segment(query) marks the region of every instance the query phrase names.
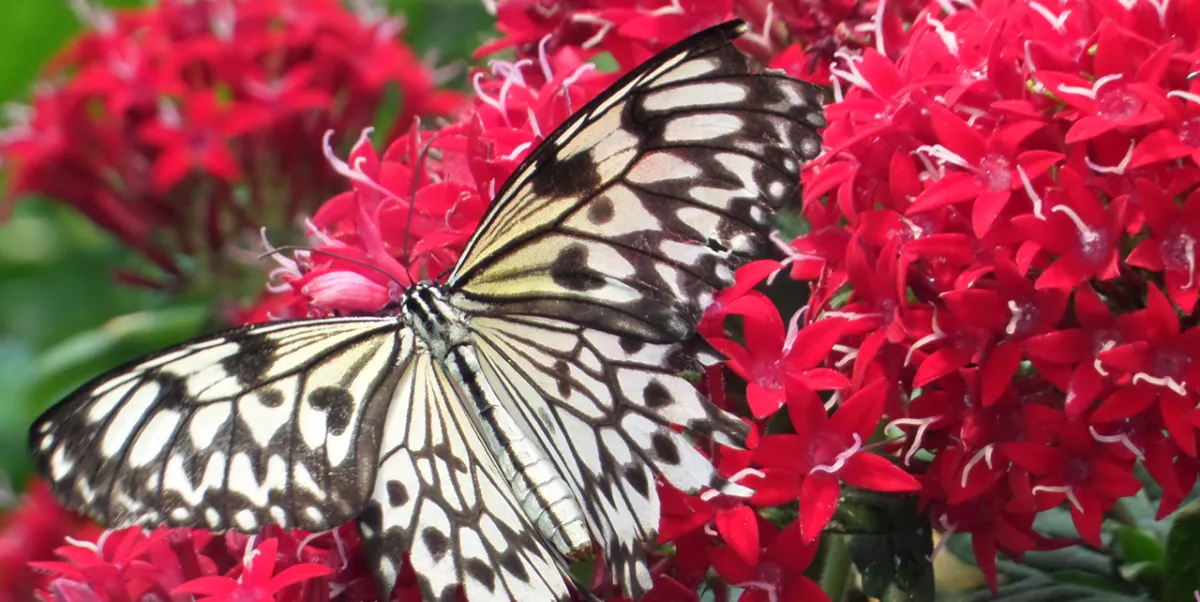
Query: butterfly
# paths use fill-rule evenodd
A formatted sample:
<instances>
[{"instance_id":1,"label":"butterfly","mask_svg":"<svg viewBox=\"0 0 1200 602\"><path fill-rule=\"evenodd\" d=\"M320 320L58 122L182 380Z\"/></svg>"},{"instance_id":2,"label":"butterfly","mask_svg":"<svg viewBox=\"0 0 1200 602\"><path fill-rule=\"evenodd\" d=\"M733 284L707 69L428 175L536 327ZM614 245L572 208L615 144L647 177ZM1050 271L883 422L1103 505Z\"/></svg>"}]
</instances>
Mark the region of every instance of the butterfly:
<instances>
[{"instance_id":1,"label":"butterfly","mask_svg":"<svg viewBox=\"0 0 1200 602\"><path fill-rule=\"evenodd\" d=\"M697 437L736 448L745 442L747 424L705 400L679 373L719 359L693 331L719 289L732 283L734 267L762 250L774 213L798 193L801 165L819 154L823 119L819 88L774 72L753 73L734 41L747 27L738 20L702 31L648 60L583 107L542 142L503 185L447 279L415 284L390 308L375 315L284 321L236 328L158 352L94 379L35 420L29 440L38 468L62 503L113 527L166 525L255 532L268 524L320 532L355 520L382 591L390 592L404 561L410 562L425 600L451 600L461 591L472 602L569 599L567 566L597 546L614 583L638 598L652 586L643 544L655 537L660 512L656 484L661 479L690 494L707 487L745 497L751 491L721 478L693 442Z\"/></svg>"}]
</instances>

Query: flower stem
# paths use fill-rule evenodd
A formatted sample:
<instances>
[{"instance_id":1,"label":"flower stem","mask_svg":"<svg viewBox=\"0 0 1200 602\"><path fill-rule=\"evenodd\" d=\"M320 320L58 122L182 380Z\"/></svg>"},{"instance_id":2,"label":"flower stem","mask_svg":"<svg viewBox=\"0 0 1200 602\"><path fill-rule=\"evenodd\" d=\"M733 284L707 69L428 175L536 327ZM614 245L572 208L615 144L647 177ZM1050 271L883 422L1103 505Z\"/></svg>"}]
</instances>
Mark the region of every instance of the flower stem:
<instances>
[{"instance_id":1,"label":"flower stem","mask_svg":"<svg viewBox=\"0 0 1200 602\"><path fill-rule=\"evenodd\" d=\"M849 549L849 536L837 534L827 533L821 539L821 547L819 554L821 561L821 565L818 583L832 602L841 602L844 598L847 585L850 580L853 568L852 558Z\"/></svg>"}]
</instances>

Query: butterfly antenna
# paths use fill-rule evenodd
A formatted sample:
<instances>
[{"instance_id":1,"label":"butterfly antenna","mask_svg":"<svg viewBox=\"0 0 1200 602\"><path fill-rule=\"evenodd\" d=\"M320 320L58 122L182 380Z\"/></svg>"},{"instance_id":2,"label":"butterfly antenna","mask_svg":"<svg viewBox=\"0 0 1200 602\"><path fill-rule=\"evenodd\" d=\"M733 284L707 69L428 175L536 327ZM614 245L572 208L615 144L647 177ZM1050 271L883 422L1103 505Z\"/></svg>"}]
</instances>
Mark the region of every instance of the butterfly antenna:
<instances>
[{"instance_id":1,"label":"butterfly antenna","mask_svg":"<svg viewBox=\"0 0 1200 602\"><path fill-rule=\"evenodd\" d=\"M440 134L440 130L434 132L430 139L425 144L418 155L413 173L409 213L402 239L402 251L404 259L403 265L409 278L410 282L416 282L409 271L408 240L416 205L416 198L424 162L430 151L433 143ZM414 126L419 141L421 135L420 121L417 117L414 121Z\"/></svg>"},{"instance_id":2,"label":"butterfly antenna","mask_svg":"<svg viewBox=\"0 0 1200 602\"><path fill-rule=\"evenodd\" d=\"M274 248L257 256L259 260L263 259L267 257L291 251L306 251L323 255L344 261L373 270L383 275L398 286L403 290L406 285L384 269L378 266L365 261L351 258L332 252L314 248L295 245L287 245Z\"/></svg>"}]
</instances>

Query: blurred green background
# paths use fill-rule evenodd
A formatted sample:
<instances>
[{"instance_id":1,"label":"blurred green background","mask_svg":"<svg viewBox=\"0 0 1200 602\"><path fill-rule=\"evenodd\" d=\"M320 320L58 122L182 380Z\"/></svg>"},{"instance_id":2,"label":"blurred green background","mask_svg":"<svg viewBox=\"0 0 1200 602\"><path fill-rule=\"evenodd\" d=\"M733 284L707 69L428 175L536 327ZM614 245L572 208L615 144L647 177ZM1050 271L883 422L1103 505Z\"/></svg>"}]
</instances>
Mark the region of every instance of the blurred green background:
<instances>
[{"instance_id":1,"label":"blurred green background","mask_svg":"<svg viewBox=\"0 0 1200 602\"><path fill-rule=\"evenodd\" d=\"M7 479L19 489L29 476L30 466L26 449L26 431L33 418L72 389L105 370L137 356L193 336L202 329L210 309L206 299L183 304L159 294L114 283L113 269L136 261L111 238L69 210L42 199L23 199L8 220L0 223L0 487ZM41 67L81 26L65 0L0 0L0 104L25 100ZM405 39L423 56L433 51L439 66L464 61L489 31L492 23L480 0L386 0L392 14L402 14L406 22ZM104 0L101 4L117 7L143 4L135 0Z\"/></svg>"}]
</instances>

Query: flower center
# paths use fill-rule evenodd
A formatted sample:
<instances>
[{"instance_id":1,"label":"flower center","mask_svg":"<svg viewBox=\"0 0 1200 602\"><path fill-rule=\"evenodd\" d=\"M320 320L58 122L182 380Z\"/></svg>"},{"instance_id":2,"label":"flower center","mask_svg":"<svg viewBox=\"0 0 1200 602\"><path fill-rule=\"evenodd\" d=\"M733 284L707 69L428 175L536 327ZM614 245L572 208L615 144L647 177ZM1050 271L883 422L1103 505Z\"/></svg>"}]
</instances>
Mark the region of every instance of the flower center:
<instances>
[{"instance_id":1,"label":"flower center","mask_svg":"<svg viewBox=\"0 0 1200 602\"><path fill-rule=\"evenodd\" d=\"M1167 271L1185 271L1188 277L1186 284L1181 288L1187 289L1192 287L1196 265L1196 239L1180 228L1174 228L1175 232L1168 236L1164 236L1160 243L1160 251Z\"/></svg>"},{"instance_id":2,"label":"flower center","mask_svg":"<svg viewBox=\"0 0 1200 602\"><path fill-rule=\"evenodd\" d=\"M1200 117L1185 120L1181 123L1177 131L1178 136L1183 143L1194 148L1200 148Z\"/></svg>"},{"instance_id":3,"label":"flower center","mask_svg":"<svg viewBox=\"0 0 1200 602\"><path fill-rule=\"evenodd\" d=\"M1097 110L1100 116L1108 119L1119 120L1129 119L1138 113L1145 104L1141 99L1127 92L1124 86L1119 87L1113 87L1100 91L1097 95Z\"/></svg>"},{"instance_id":4,"label":"flower center","mask_svg":"<svg viewBox=\"0 0 1200 602\"><path fill-rule=\"evenodd\" d=\"M758 384L765 389L773 391L779 391L783 389L784 380L782 366L782 361L777 360L773 362L760 362L756 364L755 371L755 379Z\"/></svg>"},{"instance_id":5,"label":"flower center","mask_svg":"<svg viewBox=\"0 0 1200 602\"><path fill-rule=\"evenodd\" d=\"M985 157L980 161L976 174L977 181L989 191L996 192L1011 189L1012 174L1009 162L1004 156L992 154Z\"/></svg>"},{"instance_id":6,"label":"flower center","mask_svg":"<svg viewBox=\"0 0 1200 602\"><path fill-rule=\"evenodd\" d=\"M1075 485L1085 485L1089 483L1092 476L1092 468L1089 459L1085 457L1075 456L1071 456L1064 461L1063 474L1064 479L1068 484Z\"/></svg>"}]
</instances>

